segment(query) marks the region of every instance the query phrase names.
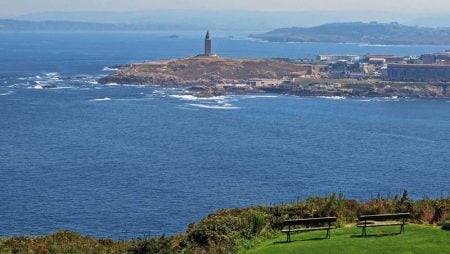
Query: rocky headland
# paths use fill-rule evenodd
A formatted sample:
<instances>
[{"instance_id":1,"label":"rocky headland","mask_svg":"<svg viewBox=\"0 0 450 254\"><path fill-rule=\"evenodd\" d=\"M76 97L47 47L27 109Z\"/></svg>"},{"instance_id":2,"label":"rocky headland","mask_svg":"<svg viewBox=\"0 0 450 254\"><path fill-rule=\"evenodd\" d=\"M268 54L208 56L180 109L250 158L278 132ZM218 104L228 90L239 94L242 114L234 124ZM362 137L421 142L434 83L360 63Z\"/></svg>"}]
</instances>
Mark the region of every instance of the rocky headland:
<instances>
[{"instance_id":1,"label":"rocky headland","mask_svg":"<svg viewBox=\"0 0 450 254\"><path fill-rule=\"evenodd\" d=\"M196 57L150 62L121 66L117 72L100 80L101 84L110 82L121 83L170 86L168 85L185 85L183 86L196 85L235 84L244 82L248 80L257 78L262 79L281 79L285 77L299 77L311 70L311 65L292 63L285 61L270 59L240 59L224 58L213 56L205 57L200 56Z\"/></svg>"},{"instance_id":2,"label":"rocky headland","mask_svg":"<svg viewBox=\"0 0 450 254\"><path fill-rule=\"evenodd\" d=\"M180 86L186 87L195 96L205 97L229 94L269 92L305 96L333 96L356 97L388 97L411 98L450 98L449 83L394 82L375 79L358 80L354 79L332 79L322 75L320 66L295 62L287 60L271 59L238 59L215 57L216 56L206 57L195 57L149 62L120 66L116 72L100 79L98 83L105 84L109 83L156 86L165 86L169 87Z\"/></svg>"}]
</instances>

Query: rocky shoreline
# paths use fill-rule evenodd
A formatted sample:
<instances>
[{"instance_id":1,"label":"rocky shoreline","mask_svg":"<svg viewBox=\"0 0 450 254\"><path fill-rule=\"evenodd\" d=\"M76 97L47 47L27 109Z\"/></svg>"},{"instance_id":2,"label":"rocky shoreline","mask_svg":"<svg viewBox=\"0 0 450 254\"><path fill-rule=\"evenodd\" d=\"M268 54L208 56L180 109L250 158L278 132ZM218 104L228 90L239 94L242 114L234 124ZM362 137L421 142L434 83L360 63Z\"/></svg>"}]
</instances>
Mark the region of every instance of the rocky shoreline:
<instances>
[{"instance_id":1,"label":"rocky shoreline","mask_svg":"<svg viewBox=\"0 0 450 254\"><path fill-rule=\"evenodd\" d=\"M294 63L285 61L270 59L234 59L214 57L194 57L120 66L115 66L118 70L114 73L98 80L101 85L109 83L160 86L179 86L186 87L191 94L198 97L210 97L231 94L264 93L275 93L302 96L329 96L352 97L371 97L426 98L450 98L449 83L426 83L394 82L378 80L335 79L325 78L311 78L317 70L314 65Z\"/></svg>"}]
</instances>

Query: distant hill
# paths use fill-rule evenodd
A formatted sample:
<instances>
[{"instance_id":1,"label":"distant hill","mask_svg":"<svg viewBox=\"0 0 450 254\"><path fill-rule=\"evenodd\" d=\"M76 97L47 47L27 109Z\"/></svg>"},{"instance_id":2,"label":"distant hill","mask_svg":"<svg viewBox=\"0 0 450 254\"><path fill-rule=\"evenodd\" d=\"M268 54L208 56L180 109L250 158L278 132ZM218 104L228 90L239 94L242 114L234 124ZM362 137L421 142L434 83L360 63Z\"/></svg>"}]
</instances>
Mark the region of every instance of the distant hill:
<instances>
[{"instance_id":1,"label":"distant hill","mask_svg":"<svg viewBox=\"0 0 450 254\"><path fill-rule=\"evenodd\" d=\"M358 43L396 45L403 44L410 45L414 44L445 45L450 45L450 28L430 28L414 26L408 26L395 23L382 23L372 22L368 23L358 22L352 22L350 23L332 23L309 28L303 27L295 27L278 29L262 34L253 34L249 36L253 38L276 42L323 42L346 43Z\"/></svg>"},{"instance_id":2,"label":"distant hill","mask_svg":"<svg viewBox=\"0 0 450 254\"><path fill-rule=\"evenodd\" d=\"M369 21L373 20L386 21L391 21L393 15L398 21L403 21L398 15L382 13L370 13L321 11L321 12L314 11L270 12L253 11L231 10L216 10L212 11L200 10L154 10L150 11L112 12L43 12L31 13L15 17L20 20L37 21L59 20L82 22L133 24L152 24L168 26L178 29L220 30L266 31L282 27L289 27L298 24L303 24L306 26L312 26L332 22L339 20L347 22L356 21Z\"/></svg>"},{"instance_id":3,"label":"distant hill","mask_svg":"<svg viewBox=\"0 0 450 254\"><path fill-rule=\"evenodd\" d=\"M84 22L62 21L28 21L8 19L0 20L0 31L115 31L152 30L161 30L167 28L161 25L127 24L112 24L104 23Z\"/></svg>"},{"instance_id":4,"label":"distant hill","mask_svg":"<svg viewBox=\"0 0 450 254\"><path fill-rule=\"evenodd\" d=\"M101 11L75 11L63 12L59 11L47 12L36 12L14 17L14 19L32 21L64 21L87 22L117 24L150 24L168 27L179 30L209 30L248 31L256 31L260 32L269 31L277 28L297 26L309 27L336 22L366 22L375 21L387 23L394 21L404 24L426 26L430 27L447 26L450 22L450 15L447 13L442 13L438 15L434 13L380 11L267 11L221 10L154 10L128 11L124 10L119 12Z\"/></svg>"}]
</instances>

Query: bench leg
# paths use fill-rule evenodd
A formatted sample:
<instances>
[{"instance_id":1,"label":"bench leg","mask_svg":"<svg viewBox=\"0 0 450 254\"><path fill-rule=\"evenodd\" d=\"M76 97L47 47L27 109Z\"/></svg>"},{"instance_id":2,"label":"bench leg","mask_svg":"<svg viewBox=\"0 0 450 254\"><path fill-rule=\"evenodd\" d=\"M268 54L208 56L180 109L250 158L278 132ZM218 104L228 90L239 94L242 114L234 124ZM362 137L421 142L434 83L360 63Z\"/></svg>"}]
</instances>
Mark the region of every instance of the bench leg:
<instances>
[{"instance_id":1,"label":"bench leg","mask_svg":"<svg viewBox=\"0 0 450 254\"><path fill-rule=\"evenodd\" d=\"M290 232L287 232L287 242L291 242L291 237Z\"/></svg>"},{"instance_id":2,"label":"bench leg","mask_svg":"<svg viewBox=\"0 0 450 254\"><path fill-rule=\"evenodd\" d=\"M405 228L403 223L401 226L400 234L404 234L405 232Z\"/></svg>"},{"instance_id":3,"label":"bench leg","mask_svg":"<svg viewBox=\"0 0 450 254\"><path fill-rule=\"evenodd\" d=\"M367 237L366 228L367 227L362 227L362 232L361 236L363 237Z\"/></svg>"},{"instance_id":4,"label":"bench leg","mask_svg":"<svg viewBox=\"0 0 450 254\"><path fill-rule=\"evenodd\" d=\"M331 239L331 233L330 229L327 229L327 234L326 238L329 239Z\"/></svg>"}]
</instances>

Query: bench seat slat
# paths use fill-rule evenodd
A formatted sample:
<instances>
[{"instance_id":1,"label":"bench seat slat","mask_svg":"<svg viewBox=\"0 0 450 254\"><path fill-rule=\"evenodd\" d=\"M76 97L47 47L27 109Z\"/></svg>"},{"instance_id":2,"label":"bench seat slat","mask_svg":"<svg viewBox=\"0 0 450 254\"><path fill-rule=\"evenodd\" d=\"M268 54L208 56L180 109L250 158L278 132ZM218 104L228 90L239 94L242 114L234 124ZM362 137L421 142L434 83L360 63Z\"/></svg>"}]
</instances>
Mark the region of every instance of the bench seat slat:
<instances>
[{"instance_id":1,"label":"bench seat slat","mask_svg":"<svg viewBox=\"0 0 450 254\"><path fill-rule=\"evenodd\" d=\"M306 225L310 224L329 223L336 222L338 218L334 217L324 217L322 218L313 218L301 219L297 219L287 220L282 223L285 225Z\"/></svg>"},{"instance_id":2,"label":"bench seat slat","mask_svg":"<svg viewBox=\"0 0 450 254\"><path fill-rule=\"evenodd\" d=\"M398 213L396 214L388 214L370 215L362 215L358 217L360 221L373 220L378 220L376 221L383 220L388 220L401 219L408 218L410 217L410 213Z\"/></svg>"},{"instance_id":3,"label":"bench seat slat","mask_svg":"<svg viewBox=\"0 0 450 254\"><path fill-rule=\"evenodd\" d=\"M283 233L294 232L299 232L316 231L321 230L336 229L335 225L330 227L318 227L308 228L304 228L290 229L292 230L286 229L282 230Z\"/></svg>"},{"instance_id":4,"label":"bench seat slat","mask_svg":"<svg viewBox=\"0 0 450 254\"><path fill-rule=\"evenodd\" d=\"M366 225L362 224L358 224L357 227L375 227L390 226L394 226L407 225L407 223L395 222L397 223L385 223L369 224Z\"/></svg>"}]
</instances>

